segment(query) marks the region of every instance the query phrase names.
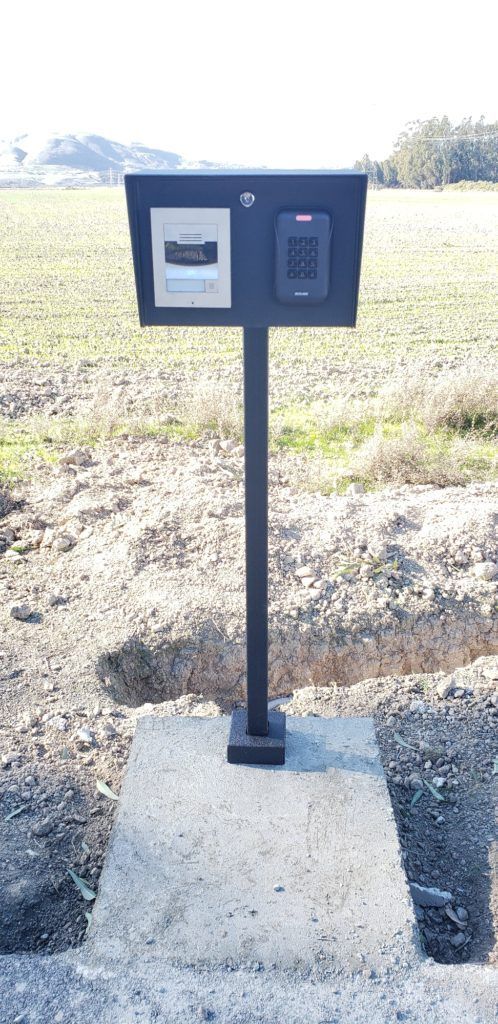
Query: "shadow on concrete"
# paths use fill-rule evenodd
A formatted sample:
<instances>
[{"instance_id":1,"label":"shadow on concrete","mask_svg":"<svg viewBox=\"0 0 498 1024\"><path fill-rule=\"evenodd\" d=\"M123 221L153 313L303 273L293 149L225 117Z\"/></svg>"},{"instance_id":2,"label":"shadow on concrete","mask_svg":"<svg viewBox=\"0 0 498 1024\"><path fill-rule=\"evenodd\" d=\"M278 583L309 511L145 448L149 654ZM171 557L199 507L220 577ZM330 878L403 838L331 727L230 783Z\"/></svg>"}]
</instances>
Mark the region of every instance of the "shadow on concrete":
<instances>
[{"instance_id":1,"label":"shadow on concrete","mask_svg":"<svg viewBox=\"0 0 498 1024\"><path fill-rule=\"evenodd\" d=\"M342 747L340 719L323 719L321 724L326 723L321 733L316 729L317 717L312 718L316 730L307 735L301 731L297 732L293 730L292 717L288 717L286 727L286 757L285 764L281 766L247 766L254 769L273 772L326 773L331 770L336 770L363 774L383 778L384 774L373 739L372 729L372 754L360 753L354 749ZM358 746L365 747L365 735L366 719L358 719Z\"/></svg>"}]
</instances>

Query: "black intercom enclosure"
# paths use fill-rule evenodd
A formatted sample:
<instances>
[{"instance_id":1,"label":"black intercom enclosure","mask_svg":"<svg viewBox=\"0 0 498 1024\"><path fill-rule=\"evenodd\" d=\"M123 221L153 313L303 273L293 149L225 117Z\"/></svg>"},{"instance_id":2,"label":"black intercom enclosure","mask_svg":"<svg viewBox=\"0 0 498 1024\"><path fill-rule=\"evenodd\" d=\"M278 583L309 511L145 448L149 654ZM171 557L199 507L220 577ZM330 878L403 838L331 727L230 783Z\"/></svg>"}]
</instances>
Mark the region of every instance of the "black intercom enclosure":
<instances>
[{"instance_id":1,"label":"black intercom enclosure","mask_svg":"<svg viewBox=\"0 0 498 1024\"><path fill-rule=\"evenodd\" d=\"M142 325L226 325L250 327L275 326L354 326L356 321L367 180L366 174L353 171L195 171L128 174L125 180L140 321ZM155 305L152 245L151 210L160 208L229 209L230 230L231 305L227 308L174 307ZM279 229L282 225L282 214L294 217L322 216L321 231L305 219L289 226L284 249L279 248ZM311 244L328 222L331 228L328 251L321 247L318 265L313 267L315 247ZM289 242L294 238L306 237L307 244L300 247L304 255L295 259L306 262L306 278L302 277L305 267L292 267L294 247ZM290 294L296 279L300 285Z\"/></svg>"},{"instance_id":2,"label":"black intercom enclosure","mask_svg":"<svg viewBox=\"0 0 498 1024\"><path fill-rule=\"evenodd\" d=\"M285 713L268 709L268 411L269 328L273 326L355 326L356 318L367 183L367 175L358 172L196 171L130 174L125 180L140 321L142 325L243 326L246 570L247 674L247 708L233 711L227 749L228 762L238 764L282 765L285 760Z\"/></svg>"}]
</instances>

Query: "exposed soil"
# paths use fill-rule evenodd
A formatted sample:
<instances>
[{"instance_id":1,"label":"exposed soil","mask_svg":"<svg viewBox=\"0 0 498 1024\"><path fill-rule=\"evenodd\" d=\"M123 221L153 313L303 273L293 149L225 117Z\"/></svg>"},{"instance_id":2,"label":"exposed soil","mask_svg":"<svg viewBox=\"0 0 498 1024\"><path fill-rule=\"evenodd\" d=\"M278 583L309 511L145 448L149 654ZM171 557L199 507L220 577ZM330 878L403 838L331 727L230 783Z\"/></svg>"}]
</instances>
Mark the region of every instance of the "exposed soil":
<instances>
[{"instance_id":1,"label":"exposed soil","mask_svg":"<svg viewBox=\"0 0 498 1024\"><path fill-rule=\"evenodd\" d=\"M498 916L498 869L496 820L498 767L498 658L481 658L471 667L455 671L451 676L435 675L380 678L349 687L307 688L297 691L285 709L288 714L314 714L328 716L373 716L401 843L403 860L409 882L452 894L440 907L415 906L423 946L429 955L441 962L497 962Z\"/></svg>"},{"instance_id":2,"label":"exposed soil","mask_svg":"<svg viewBox=\"0 0 498 1024\"><path fill-rule=\"evenodd\" d=\"M213 714L228 710L244 694L243 464L241 447L212 438L192 445L130 438L110 443L98 452L75 451L14 494L16 504L0 521L0 700L2 843L0 877L5 893L0 949L57 951L82 940L90 906L67 873L70 868L96 890L115 802L95 789L99 780L118 792L136 716L152 709L161 714ZM496 485L482 484L461 488L402 487L378 493L327 497L302 493L292 486L294 462L277 456L270 461L271 628L270 681L272 695L298 691L288 709L291 713L374 714L409 877L451 892L450 915L462 907L462 929L444 909L418 911L426 949L440 960L484 960L493 957L497 886L490 869L494 807L492 785L497 719L497 598ZM435 689L449 672L453 691L441 699ZM489 658L459 671L484 654Z\"/></svg>"},{"instance_id":3,"label":"exposed soil","mask_svg":"<svg viewBox=\"0 0 498 1024\"><path fill-rule=\"evenodd\" d=\"M139 367L124 360L107 360L86 358L58 365L52 361L26 360L8 364L0 363L0 415L10 421L23 421L37 415L54 419L98 415L104 410L111 418L138 415L174 413L180 398L182 407L187 407L192 395L198 395L200 390L223 391L242 405L242 360L220 359L213 378L212 362L215 357L212 341L213 332L210 328L206 336L206 350L210 355L211 365L199 365L199 350L183 351L181 362L162 365L152 361ZM414 364L413 353L397 348L395 362L389 349L382 359L377 352L371 358L364 348L355 355L354 342L351 337L347 362L339 359L334 362L328 353L296 365L301 329L292 329L296 339L296 356L271 361L270 384L272 410L299 402L366 399L378 394L388 380L393 384L400 380L439 377L442 371L449 375L467 370L470 378L477 372L493 380L496 374L495 349L445 351L444 360L438 350L426 351ZM164 328L162 332L163 345L168 346L170 336L174 343L177 330ZM234 328L233 335L242 352L242 333ZM197 345L202 345L202 336L197 333Z\"/></svg>"}]
</instances>

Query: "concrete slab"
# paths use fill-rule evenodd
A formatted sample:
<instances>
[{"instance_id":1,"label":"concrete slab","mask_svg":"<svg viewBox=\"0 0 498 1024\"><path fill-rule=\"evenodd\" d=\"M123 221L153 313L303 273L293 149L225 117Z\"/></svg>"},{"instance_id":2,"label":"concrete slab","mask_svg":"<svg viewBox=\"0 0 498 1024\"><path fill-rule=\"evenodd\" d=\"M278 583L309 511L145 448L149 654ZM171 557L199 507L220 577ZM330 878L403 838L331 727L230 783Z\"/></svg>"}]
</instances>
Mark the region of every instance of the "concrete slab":
<instances>
[{"instance_id":1,"label":"concrete slab","mask_svg":"<svg viewBox=\"0 0 498 1024\"><path fill-rule=\"evenodd\" d=\"M415 929L391 807L370 719L289 718L285 766L260 767L230 765L225 761L229 719L143 718L138 725L94 913L88 946L91 954L123 958L135 951L181 966L255 965L307 970L332 965L356 969L416 958Z\"/></svg>"},{"instance_id":2,"label":"concrete slab","mask_svg":"<svg viewBox=\"0 0 498 1024\"><path fill-rule=\"evenodd\" d=\"M205 1019L217 1024L392 1024L403 1020L408 1024L497 1024L498 972L489 966L442 966L427 959L414 967L394 966L391 973L372 977L369 971L351 973L331 971L323 981L291 971L214 968L206 970L175 967L139 951L123 960L91 959L85 948L54 956L9 955L0 958L0 1024L52 1024L196 1024Z\"/></svg>"}]
</instances>

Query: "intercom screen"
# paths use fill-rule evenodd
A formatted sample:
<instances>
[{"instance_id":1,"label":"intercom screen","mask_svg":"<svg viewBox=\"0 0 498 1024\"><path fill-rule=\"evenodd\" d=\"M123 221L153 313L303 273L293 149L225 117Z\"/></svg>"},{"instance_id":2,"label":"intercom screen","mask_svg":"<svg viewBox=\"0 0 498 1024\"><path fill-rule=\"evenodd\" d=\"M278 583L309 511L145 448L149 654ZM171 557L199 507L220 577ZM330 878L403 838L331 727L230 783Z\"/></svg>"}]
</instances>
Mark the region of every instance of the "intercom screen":
<instances>
[{"instance_id":1,"label":"intercom screen","mask_svg":"<svg viewBox=\"0 0 498 1024\"><path fill-rule=\"evenodd\" d=\"M169 291L174 282L185 281L213 281L218 279L218 233L216 224L198 224L164 223L164 248L166 268L166 285Z\"/></svg>"}]
</instances>

